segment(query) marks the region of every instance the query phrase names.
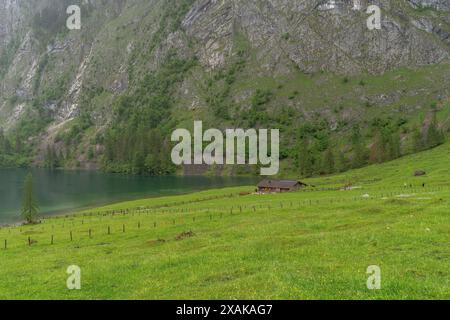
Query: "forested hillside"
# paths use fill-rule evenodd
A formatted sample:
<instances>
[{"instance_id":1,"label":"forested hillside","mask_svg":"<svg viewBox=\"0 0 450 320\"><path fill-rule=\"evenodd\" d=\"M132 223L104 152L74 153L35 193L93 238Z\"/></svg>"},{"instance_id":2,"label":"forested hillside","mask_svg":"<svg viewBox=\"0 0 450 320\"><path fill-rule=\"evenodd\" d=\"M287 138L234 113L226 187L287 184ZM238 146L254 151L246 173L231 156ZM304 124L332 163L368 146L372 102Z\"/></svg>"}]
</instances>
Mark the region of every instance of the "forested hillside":
<instances>
[{"instance_id":1,"label":"forested hillside","mask_svg":"<svg viewBox=\"0 0 450 320\"><path fill-rule=\"evenodd\" d=\"M281 133L282 174L308 176L338 172L393 159L443 144L450 127L449 76L450 18L448 2L439 0L372 1L268 0L115 0L111 1L7 0L0 3L0 166L36 166L94 169L125 173L158 175L183 173L170 162L170 134L176 128L192 128L194 120L203 120L206 128L279 128ZM82 30L66 29L66 7L77 3L81 8ZM382 30L368 30L366 6L377 3L382 10ZM211 172L223 174L252 174L259 171L251 167L211 168Z\"/></svg>"}]
</instances>

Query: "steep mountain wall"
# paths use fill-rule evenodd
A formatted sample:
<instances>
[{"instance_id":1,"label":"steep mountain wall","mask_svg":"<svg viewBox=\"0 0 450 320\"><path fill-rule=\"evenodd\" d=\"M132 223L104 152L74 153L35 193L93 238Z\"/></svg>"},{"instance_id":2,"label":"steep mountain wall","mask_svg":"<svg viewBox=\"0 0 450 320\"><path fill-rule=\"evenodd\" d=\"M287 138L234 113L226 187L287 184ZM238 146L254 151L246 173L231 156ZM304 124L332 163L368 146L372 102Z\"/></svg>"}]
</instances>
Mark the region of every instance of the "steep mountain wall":
<instances>
[{"instance_id":1,"label":"steep mountain wall","mask_svg":"<svg viewBox=\"0 0 450 320\"><path fill-rule=\"evenodd\" d=\"M67 165L96 165L104 155L104 136L110 127L129 120L114 107L122 97L142 95L144 79L168 71L163 68L169 55L174 54L184 61L196 61L195 66L169 86L174 99L168 105L170 124L161 123L161 131L200 116L216 126L247 124L239 120L247 111L258 89L271 91L271 99L266 104L264 112L270 115L283 107L292 110L299 121L312 121L312 113L317 112L336 128L338 122L363 122L365 111L357 106L370 105L383 110L384 116L393 110L407 110L405 118L420 115L427 104L448 99L448 80L450 37L449 4L446 0L371 1L269 0L117 0L111 1L7 0L0 2L0 127L9 132L16 133L30 144L30 156L36 163L44 163L48 146L54 144L59 151L69 154ZM78 3L82 9L82 29L69 31L65 26L67 5ZM382 10L382 30L368 30L366 6L377 3ZM380 84L388 74L393 83L404 83L397 88L382 88ZM337 89L342 79L354 79L361 84ZM363 86L360 77L376 79L373 87ZM152 109L153 100L143 99L146 109ZM233 80L221 77L231 72ZM419 97L413 102L411 96ZM321 101L317 96L326 97Z\"/></svg>"}]
</instances>

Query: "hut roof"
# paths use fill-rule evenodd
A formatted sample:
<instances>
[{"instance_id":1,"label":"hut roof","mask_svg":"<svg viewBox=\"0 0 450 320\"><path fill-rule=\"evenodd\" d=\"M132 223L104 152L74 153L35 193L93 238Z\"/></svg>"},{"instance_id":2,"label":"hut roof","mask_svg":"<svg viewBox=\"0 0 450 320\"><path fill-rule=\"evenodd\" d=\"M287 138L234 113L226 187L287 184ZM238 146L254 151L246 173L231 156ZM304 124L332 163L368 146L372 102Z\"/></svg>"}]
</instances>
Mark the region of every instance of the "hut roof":
<instances>
[{"instance_id":1,"label":"hut roof","mask_svg":"<svg viewBox=\"0 0 450 320\"><path fill-rule=\"evenodd\" d=\"M267 179L262 181L258 184L258 188L281 188L283 189L288 188L292 188L298 185L305 185L305 184L299 181L293 180L271 180Z\"/></svg>"}]
</instances>

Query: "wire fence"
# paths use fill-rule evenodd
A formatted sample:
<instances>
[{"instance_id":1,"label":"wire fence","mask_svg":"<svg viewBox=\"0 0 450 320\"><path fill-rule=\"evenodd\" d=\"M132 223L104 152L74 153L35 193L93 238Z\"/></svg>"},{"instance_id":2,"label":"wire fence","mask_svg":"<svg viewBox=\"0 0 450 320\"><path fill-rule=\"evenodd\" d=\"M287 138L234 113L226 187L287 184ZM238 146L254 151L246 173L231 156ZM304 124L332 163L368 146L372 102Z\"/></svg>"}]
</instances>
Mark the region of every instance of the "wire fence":
<instances>
[{"instance_id":1,"label":"wire fence","mask_svg":"<svg viewBox=\"0 0 450 320\"><path fill-rule=\"evenodd\" d=\"M277 201L271 200L266 203L259 202L229 206L225 208L210 207L200 208L178 207L221 198L232 198L239 195L233 194L223 197L211 197L156 206L139 207L132 209L121 209L98 212L86 212L81 215L67 215L63 217L55 217L43 220L39 226L45 226L50 222L54 222L48 228L48 244L53 245L58 241L58 243L69 242L84 238L91 239L98 235L109 235L120 233L124 234L130 231L136 231L161 228L169 226L182 225L187 227L206 220L211 221L241 214L246 214L286 210L300 209L312 206L335 206L339 205L350 206L357 202L366 202L375 200L406 199L415 195L423 195L443 191L450 190L450 186L439 186L435 187L409 188L400 188L383 192L340 197L308 199L297 199ZM133 216L138 218L133 224L127 223L121 223L120 230L113 229L111 224L104 224L100 226L92 226L94 217L101 224L104 217L114 218L121 217ZM162 221L148 221L148 217L152 214L180 214L181 216ZM24 245L31 247L41 243L29 235L22 234L23 227L18 227L19 235L26 236L25 240L16 240L16 242L25 241ZM3 242L3 249L6 250L11 247L11 240L7 238ZM55 232L57 227L68 230L64 237ZM87 226L88 229L75 231L71 229L77 226ZM438 199L445 203L449 204L448 199ZM8 235L11 235L12 228L8 228ZM62 222L55 227L55 221Z\"/></svg>"}]
</instances>

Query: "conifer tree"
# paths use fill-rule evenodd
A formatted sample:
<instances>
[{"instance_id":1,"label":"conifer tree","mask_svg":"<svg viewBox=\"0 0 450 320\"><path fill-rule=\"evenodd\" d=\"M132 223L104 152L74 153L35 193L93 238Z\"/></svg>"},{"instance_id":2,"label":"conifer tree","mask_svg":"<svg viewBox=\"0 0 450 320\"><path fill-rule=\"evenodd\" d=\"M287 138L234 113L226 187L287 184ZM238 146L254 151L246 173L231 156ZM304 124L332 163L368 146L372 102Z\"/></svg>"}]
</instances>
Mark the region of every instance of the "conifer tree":
<instances>
[{"instance_id":1,"label":"conifer tree","mask_svg":"<svg viewBox=\"0 0 450 320\"><path fill-rule=\"evenodd\" d=\"M301 174L303 176L307 177L312 175L313 173L313 160L311 156L308 139L304 137L300 143L298 157L298 162Z\"/></svg>"},{"instance_id":2,"label":"conifer tree","mask_svg":"<svg viewBox=\"0 0 450 320\"><path fill-rule=\"evenodd\" d=\"M330 146L325 152L323 159L323 165L322 169L324 173L329 174L333 173L335 171L335 167L336 163L335 162L335 158L333 150Z\"/></svg>"},{"instance_id":3,"label":"conifer tree","mask_svg":"<svg viewBox=\"0 0 450 320\"><path fill-rule=\"evenodd\" d=\"M25 219L27 223L34 223L37 217L39 208L35 199L33 185L33 177L31 173L29 173L26 178L24 184L24 189L22 209L21 215Z\"/></svg>"},{"instance_id":4,"label":"conifer tree","mask_svg":"<svg viewBox=\"0 0 450 320\"><path fill-rule=\"evenodd\" d=\"M445 137L443 133L439 128L437 118L436 112L437 111L433 110L432 119L428 128L426 136L426 144L427 148L433 148L444 143L445 141Z\"/></svg>"},{"instance_id":5,"label":"conifer tree","mask_svg":"<svg viewBox=\"0 0 450 320\"><path fill-rule=\"evenodd\" d=\"M414 152L419 152L423 150L424 150L425 146L423 136L421 130L417 127L415 127L412 134L413 144L412 148Z\"/></svg>"},{"instance_id":6,"label":"conifer tree","mask_svg":"<svg viewBox=\"0 0 450 320\"><path fill-rule=\"evenodd\" d=\"M352 143L353 152L352 167L355 168L359 168L363 166L368 162L366 160L367 156L367 151L362 138L359 126L355 126L353 130L352 139L351 137Z\"/></svg>"},{"instance_id":7,"label":"conifer tree","mask_svg":"<svg viewBox=\"0 0 450 320\"><path fill-rule=\"evenodd\" d=\"M388 140L388 151L390 160L396 159L400 157L401 155L401 141L400 136L398 132L397 132L390 134Z\"/></svg>"},{"instance_id":8,"label":"conifer tree","mask_svg":"<svg viewBox=\"0 0 450 320\"><path fill-rule=\"evenodd\" d=\"M338 151L336 156L336 160L335 171L338 172L343 172L347 170L348 168L348 162L343 151Z\"/></svg>"},{"instance_id":9,"label":"conifer tree","mask_svg":"<svg viewBox=\"0 0 450 320\"><path fill-rule=\"evenodd\" d=\"M384 141L382 134L380 130L377 130L373 139L373 141L372 145L370 149L370 155L369 159L370 163L374 164L375 163L380 163L386 160L386 153Z\"/></svg>"}]
</instances>

